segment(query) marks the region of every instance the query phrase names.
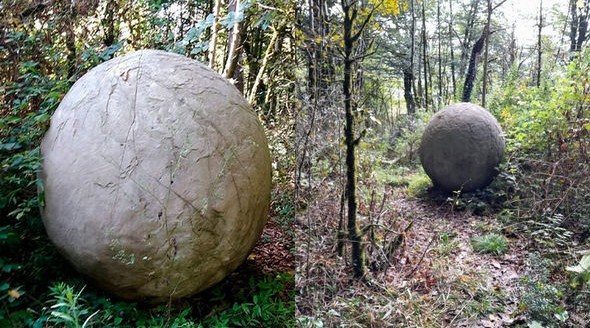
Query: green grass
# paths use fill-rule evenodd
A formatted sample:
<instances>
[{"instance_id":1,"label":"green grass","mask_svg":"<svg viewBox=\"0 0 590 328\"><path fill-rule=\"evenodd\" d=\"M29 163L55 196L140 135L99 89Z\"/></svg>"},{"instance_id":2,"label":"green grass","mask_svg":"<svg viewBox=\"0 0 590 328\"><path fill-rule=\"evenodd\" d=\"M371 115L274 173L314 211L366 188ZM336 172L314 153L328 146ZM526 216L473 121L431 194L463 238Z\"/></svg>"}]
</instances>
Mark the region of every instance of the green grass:
<instances>
[{"instance_id":1,"label":"green grass","mask_svg":"<svg viewBox=\"0 0 590 328\"><path fill-rule=\"evenodd\" d=\"M407 191L409 196L416 197L420 197L426 194L427 191L432 185L431 179L422 171L410 177Z\"/></svg>"},{"instance_id":2,"label":"green grass","mask_svg":"<svg viewBox=\"0 0 590 328\"><path fill-rule=\"evenodd\" d=\"M475 252L480 253L489 253L498 256L503 255L507 251L509 247L508 240L503 236L495 233L491 233L485 235L473 237L471 241L472 247Z\"/></svg>"}]
</instances>

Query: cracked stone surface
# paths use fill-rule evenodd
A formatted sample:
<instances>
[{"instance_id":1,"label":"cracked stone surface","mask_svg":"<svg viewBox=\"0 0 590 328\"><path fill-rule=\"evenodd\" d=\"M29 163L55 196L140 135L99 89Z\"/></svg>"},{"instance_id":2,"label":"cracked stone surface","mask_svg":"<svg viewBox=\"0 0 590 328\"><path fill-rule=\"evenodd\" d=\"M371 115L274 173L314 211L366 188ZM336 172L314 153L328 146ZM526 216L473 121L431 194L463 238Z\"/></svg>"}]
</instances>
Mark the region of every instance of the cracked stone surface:
<instances>
[{"instance_id":1,"label":"cracked stone surface","mask_svg":"<svg viewBox=\"0 0 590 328\"><path fill-rule=\"evenodd\" d=\"M267 219L270 201L271 175L270 157L264 131L251 107L230 83L198 62L179 55L153 50L143 50L110 60L94 68L77 81L65 97L51 119L51 125L42 142L43 167L42 172L46 204L41 213L48 235L63 255L83 274L100 287L122 298L154 302L161 302L194 294L216 284L242 263L256 243Z\"/></svg>"},{"instance_id":2,"label":"cracked stone surface","mask_svg":"<svg viewBox=\"0 0 590 328\"><path fill-rule=\"evenodd\" d=\"M477 105L469 103L458 103L449 106L434 115L428 124L423 135L419 153L422 166L435 185L446 191L471 191L485 187L490 183L497 174L497 166L503 159L505 146L501 128L495 118L483 108Z\"/></svg>"}]
</instances>

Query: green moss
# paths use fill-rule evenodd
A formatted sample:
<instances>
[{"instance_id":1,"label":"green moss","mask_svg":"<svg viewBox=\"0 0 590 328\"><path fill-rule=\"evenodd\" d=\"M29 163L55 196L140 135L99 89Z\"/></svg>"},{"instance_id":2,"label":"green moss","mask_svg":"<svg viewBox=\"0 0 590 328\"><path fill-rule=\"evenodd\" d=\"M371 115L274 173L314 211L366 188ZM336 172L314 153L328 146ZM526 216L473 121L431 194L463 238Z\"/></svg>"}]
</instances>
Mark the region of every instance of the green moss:
<instances>
[{"instance_id":1,"label":"green moss","mask_svg":"<svg viewBox=\"0 0 590 328\"><path fill-rule=\"evenodd\" d=\"M432 182L428 176L422 171L418 173L409 177L408 189L407 190L409 196L418 197L425 195L428 189L432 186Z\"/></svg>"}]
</instances>

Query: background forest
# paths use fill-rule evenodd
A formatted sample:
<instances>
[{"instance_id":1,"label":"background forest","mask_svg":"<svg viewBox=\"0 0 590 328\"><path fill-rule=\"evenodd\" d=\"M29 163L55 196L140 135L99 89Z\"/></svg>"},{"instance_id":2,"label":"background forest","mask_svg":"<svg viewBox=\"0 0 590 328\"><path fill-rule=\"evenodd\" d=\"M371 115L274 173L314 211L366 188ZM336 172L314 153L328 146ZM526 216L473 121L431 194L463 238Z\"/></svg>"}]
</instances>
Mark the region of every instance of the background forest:
<instances>
[{"instance_id":1,"label":"background forest","mask_svg":"<svg viewBox=\"0 0 590 328\"><path fill-rule=\"evenodd\" d=\"M294 169L294 158L292 149L294 108L294 82L295 46L293 37L294 9L290 1L135 1L119 0L97 1L8 1L0 1L0 199L0 327L169 327L248 326L281 327L294 325L293 242L292 226L294 211L290 176ZM191 299L156 307L113 299L86 283L56 251L47 238L37 208L44 200L36 194L40 183L37 177L40 162L39 143L48 126L50 116L72 84L88 70L105 61L128 52L146 48L162 49L199 60L232 81L254 107L265 127L273 156L273 188L271 217L260 241L246 262L233 274L214 288Z\"/></svg>"},{"instance_id":2,"label":"background forest","mask_svg":"<svg viewBox=\"0 0 590 328\"><path fill-rule=\"evenodd\" d=\"M339 1L312 0L300 3L297 21L300 62L297 83L302 107L297 120L296 203L299 211L297 236L296 315L298 324L307 327L337 326L358 327L584 327L590 325L590 275L589 134L590 126L588 28L590 1L433 0ZM430 116L447 105L462 101L481 104L497 118L505 133L506 157L494 182L484 190L446 194L435 190L418 162L421 135Z\"/></svg>"}]
</instances>

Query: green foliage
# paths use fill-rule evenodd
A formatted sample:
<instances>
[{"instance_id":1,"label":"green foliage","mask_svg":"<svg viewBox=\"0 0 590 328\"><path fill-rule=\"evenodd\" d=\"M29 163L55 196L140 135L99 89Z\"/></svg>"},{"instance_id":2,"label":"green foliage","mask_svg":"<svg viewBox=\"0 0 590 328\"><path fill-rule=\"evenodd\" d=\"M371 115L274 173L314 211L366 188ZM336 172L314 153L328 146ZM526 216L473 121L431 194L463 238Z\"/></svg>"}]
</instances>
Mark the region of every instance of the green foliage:
<instances>
[{"instance_id":1,"label":"green foliage","mask_svg":"<svg viewBox=\"0 0 590 328\"><path fill-rule=\"evenodd\" d=\"M27 322L41 326L49 324L61 327L90 327L100 323L100 327L160 327L164 328L181 327L293 327L295 323L293 277L293 273L282 273L275 275L251 276L248 284L233 295L229 295L226 287L230 284L235 287L235 282L226 281L212 288L206 295L207 303L199 305L200 297L195 298L194 306L187 306L182 302L176 305L163 305L151 308L133 302L115 301L82 287L78 291L74 286L79 284L56 283L50 289L50 299L41 316L34 319L30 314ZM231 299L235 300L231 303L225 303Z\"/></svg>"},{"instance_id":2,"label":"green foliage","mask_svg":"<svg viewBox=\"0 0 590 328\"><path fill-rule=\"evenodd\" d=\"M83 328L88 327L92 323L92 319L100 312L98 310L90 314L90 310L85 303L85 300L81 297L84 287L77 292L75 292L73 287L69 286L64 283L59 283L51 287L51 294L53 297L50 308L51 310L48 322L54 323L61 326L76 328Z\"/></svg>"},{"instance_id":3,"label":"green foliage","mask_svg":"<svg viewBox=\"0 0 590 328\"><path fill-rule=\"evenodd\" d=\"M480 236L476 236L472 238L471 243L474 251L480 253L490 253L497 256L503 255L507 251L509 247L508 240L504 236L494 233L484 235Z\"/></svg>"},{"instance_id":4,"label":"green foliage","mask_svg":"<svg viewBox=\"0 0 590 328\"><path fill-rule=\"evenodd\" d=\"M40 164L40 154L38 145L47 125L50 116L70 83L42 75L38 62L22 62L17 68L21 78L0 88L4 91L5 102L0 109L5 114L0 117L0 189L0 256L0 284L3 288L0 299L0 325L14 325L17 321L30 322L33 316L31 312L23 310L26 300L24 296L29 293L31 279L27 282L26 277L34 276L40 269L32 264L38 264L39 256L49 254L43 250L39 250L30 256L26 256L26 251L38 245L41 240L38 235L44 232L38 216L39 208L44 199L36 191L43 188L37 175ZM50 255L46 260L50 260Z\"/></svg>"},{"instance_id":5,"label":"green foliage","mask_svg":"<svg viewBox=\"0 0 590 328\"><path fill-rule=\"evenodd\" d=\"M432 183L429 177L422 170L420 172L410 177L409 180L407 192L409 196L415 197L419 197L425 195L428 189L432 187Z\"/></svg>"},{"instance_id":6,"label":"green foliage","mask_svg":"<svg viewBox=\"0 0 590 328\"><path fill-rule=\"evenodd\" d=\"M564 294L562 290L551 282L550 277L550 270L552 263L549 259L543 258L536 254L532 254L529 259L529 273L521 279L521 291L519 307L527 316L532 321L536 321L542 324L549 325L554 325L566 321L569 315L565 308L562 305Z\"/></svg>"},{"instance_id":7,"label":"green foliage","mask_svg":"<svg viewBox=\"0 0 590 328\"><path fill-rule=\"evenodd\" d=\"M590 55L590 51L583 51L561 67L555 67L539 87L532 87L518 80L517 74L509 74L502 88L498 88L489 106L498 116L506 134L508 161L511 171L519 188L519 199L513 204L520 207L520 219L529 220L542 225L549 225L553 227L544 231L560 228L572 231L579 231L579 236L584 238L590 235L590 207L581 205L590 202L589 184L590 168L590 113L587 109L590 102ZM562 231L558 233L565 241L572 238ZM553 221L560 221L559 226ZM548 242L552 238L545 238Z\"/></svg>"},{"instance_id":8,"label":"green foliage","mask_svg":"<svg viewBox=\"0 0 590 328\"><path fill-rule=\"evenodd\" d=\"M399 117L393 125L390 139L391 147L388 155L399 164L414 167L419 164L419 158L418 153L422 136L428 121L432 115L432 113L419 111L414 115L403 115Z\"/></svg>"},{"instance_id":9,"label":"green foliage","mask_svg":"<svg viewBox=\"0 0 590 328\"><path fill-rule=\"evenodd\" d=\"M294 291L287 291L284 285L293 281L293 274L280 274L274 277L270 277L258 282L250 278L250 287L253 291L251 296L246 297L242 297L230 307L219 312L214 316L205 319L202 323L205 327L225 327L229 326L236 327L294 327L295 320L294 315Z\"/></svg>"},{"instance_id":10,"label":"green foliage","mask_svg":"<svg viewBox=\"0 0 590 328\"><path fill-rule=\"evenodd\" d=\"M50 115L69 86L69 83L49 79L40 75L36 68L37 63L24 63L21 67L23 80L5 87L12 99L7 110L9 114L0 119L0 165L3 169L0 174L0 213L5 212L7 216L20 219L26 214L37 209L40 201L36 196L36 188L41 187L37 174L40 163L40 156L38 145L48 123ZM39 109L29 113L31 102L39 102Z\"/></svg>"}]
</instances>

